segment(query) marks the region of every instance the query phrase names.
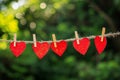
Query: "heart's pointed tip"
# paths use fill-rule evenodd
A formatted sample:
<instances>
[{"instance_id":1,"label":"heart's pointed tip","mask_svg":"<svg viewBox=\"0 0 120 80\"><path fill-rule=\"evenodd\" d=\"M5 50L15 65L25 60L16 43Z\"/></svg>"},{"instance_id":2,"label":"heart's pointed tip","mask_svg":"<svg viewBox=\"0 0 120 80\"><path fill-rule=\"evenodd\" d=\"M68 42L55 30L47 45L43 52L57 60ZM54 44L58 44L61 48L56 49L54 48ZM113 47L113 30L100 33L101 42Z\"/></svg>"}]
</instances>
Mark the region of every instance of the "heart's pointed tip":
<instances>
[{"instance_id":1,"label":"heart's pointed tip","mask_svg":"<svg viewBox=\"0 0 120 80\"><path fill-rule=\"evenodd\" d=\"M40 60L44 59L42 58L44 57L39 57Z\"/></svg>"},{"instance_id":2,"label":"heart's pointed tip","mask_svg":"<svg viewBox=\"0 0 120 80\"><path fill-rule=\"evenodd\" d=\"M84 56L85 56L85 54L81 54Z\"/></svg>"},{"instance_id":3,"label":"heart's pointed tip","mask_svg":"<svg viewBox=\"0 0 120 80\"><path fill-rule=\"evenodd\" d=\"M41 60L42 58L43 60L44 56L41 56L37 55L37 58Z\"/></svg>"},{"instance_id":4,"label":"heart's pointed tip","mask_svg":"<svg viewBox=\"0 0 120 80\"><path fill-rule=\"evenodd\" d=\"M102 52L98 52L99 55L103 53Z\"/></svg>"},{"instance_id":5,"label":"heart's pointed tip","mask_svg":"<svg viewBox=\"0 0 120 80\"><path fill-rule=\"evenodd\" d=\"M17 58L21 55L13 55Z\"/></svg>"},{"instance_id":6,"label":"heart's pointed tip","mask_svg":"<svg viewBox=\"0 0 120 80\"><path fill-rule=\"evenodd\" d=\"M59 57L62 57L63 54L58 54Z\"/></svg>"},{"instance_id":7,"label":"heart's pointed tip","mask_svg":"<svg viewBox=\"0 0 120 80\"><path fill-rule=\"evenodd\" d=\"M45 56L41 55L37 55L38 59L40 59L40 60L44 58L46 56L44 55Z\"/></svg>"},{"instance_id":8,"label":"heart's pointed tip","mask_svg":"<svg viewBox=\"0 0 120 80\"><path fill-rule=\"evenodd\" d=\"M100 51L98 49L98 53L99 55L103 53L104 50Z\"/></svg>"},{"instance_id":9,"label":"heart's pointed tip","mask_svg":"<svg viewBox=\"0 0 120 80\"><path fill-rule=\"evenodd\" d=\"M87 54L85 53L79 53L84 56Z\"/></svg>"}]
</instances>

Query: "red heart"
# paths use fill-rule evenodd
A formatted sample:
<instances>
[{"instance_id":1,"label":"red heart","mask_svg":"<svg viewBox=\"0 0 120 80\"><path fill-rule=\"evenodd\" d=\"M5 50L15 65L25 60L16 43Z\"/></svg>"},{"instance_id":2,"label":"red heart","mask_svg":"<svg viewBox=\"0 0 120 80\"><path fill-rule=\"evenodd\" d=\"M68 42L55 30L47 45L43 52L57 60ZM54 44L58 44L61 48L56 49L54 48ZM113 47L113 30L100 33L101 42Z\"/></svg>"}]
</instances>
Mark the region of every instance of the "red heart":
<instances>
[{"instance_id":1,"label":"red heart","mask_svg":"<svg viewBox=\"0 0 120 80\"><path fill-rule=\"evenodd\" d=\"M14 42L11 42L10 45L10 49L15 56L18 57L22 54L26 47L26 43L24 42L16 42L16 46L14 48Z\"/></svg>"},{"instance_id":2,"label":"red heart","mask_svg":"<svg viewBox=\"0 0 120 80\"><path fill-rule=\"evenodd\" d=\"M63 40L59 42L56 42L57 46L57 47L54 46L54 42L51 43L51 48L53 51L54 52L59 56L62 56L65 51L67 47L67 42Z\"/></svg>"},{"instance_id":3,"label":"red heart","mask_svg":"<svg viewBox=\"0 0 120 80\"><path fill-rule=\"evenodd\" d=\"M90 40L88 38L84 38L80 40L79 39L79 44L77 44L77 40L74 40L73 43L73 47L76 48L74 49L80 53L80 54L85 55L90 45Z\"/></svg>"},{"instance_id":4,"label":"red heart","mask_svg":"<svg viewBox=\"0 0 120 80\"><path fill-rule=\"evenodd\" d=\"M35 53L38 57L38 58L42 59L47 53L49 49L49 44L46 42L41 43L37 42L36 41L37 48L36 46L35 48L33 43L32 48Z\"/></svg>"},{"instance_id":5,"label":"red heart","mask_svg":"<svg viewBox=\"0 0 120 80\"><path fill-rule=\"evenodd\" d=\"M102 37L96 36L94 40L95 46L98 52L98 54L101 54L104 50L107 44L107 40L105 36L102 43L101 38Z\"/></svg>"}]
</instances>

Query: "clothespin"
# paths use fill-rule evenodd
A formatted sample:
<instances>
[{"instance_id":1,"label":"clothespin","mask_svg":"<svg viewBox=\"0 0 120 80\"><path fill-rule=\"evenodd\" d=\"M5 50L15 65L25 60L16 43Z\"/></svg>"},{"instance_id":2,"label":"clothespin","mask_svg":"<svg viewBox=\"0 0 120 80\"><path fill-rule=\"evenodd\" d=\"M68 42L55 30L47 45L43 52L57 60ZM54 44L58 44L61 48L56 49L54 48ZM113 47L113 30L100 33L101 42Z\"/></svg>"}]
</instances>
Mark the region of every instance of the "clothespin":
<instances>
[{"instance_id":1,"label":"clothespin","mask_svg":"<svg viewBox=\"0 0 120 80\"><path fill-rule=\"evenodd\" d=\"M14 47L16 47L16 43L17 39L16 40L17 37L15 32L14 37Z\"/></svg>"},{"instance_id":2,"label":"clothespin","mask_svg":"<svg viewBox=\"0 0 120 80\"><path fill-rule=\"evenodd\" d=\"M56 41L56 37L55 34L52 34L52 38L54 43L54 47L57 47Z\"/></svg>"},{"instance_id":3,"label":"clothespin","mask_svg":"<svg viewBox=\"0 0 120 80\"><path fill-rule=\"evenodd\" d=\"M37 43L36 36L34 33L33 36L34 47L37 47L36 41Z\"/></svg>"},{"instance_id":4,"label":"clothespin","mask_svg":"<svg viewBox=\"0 0 120 80\"><path fill-rule=\"evenodd\" d=\"M104 26L102 29L101 40L102 43L104 39L104 36L106 29Z\"/></svg>"},{"instance_id":5,"label":"clothespin","mask_svg":"<svg viewBox=\"0 0 120 80\"><path fill-rule=\"evenodd\" d=\"M78 33L79 32L75 31L75 37L77 41L77 44L80 44L79 39Z\"/></svg>"}]
</instances>

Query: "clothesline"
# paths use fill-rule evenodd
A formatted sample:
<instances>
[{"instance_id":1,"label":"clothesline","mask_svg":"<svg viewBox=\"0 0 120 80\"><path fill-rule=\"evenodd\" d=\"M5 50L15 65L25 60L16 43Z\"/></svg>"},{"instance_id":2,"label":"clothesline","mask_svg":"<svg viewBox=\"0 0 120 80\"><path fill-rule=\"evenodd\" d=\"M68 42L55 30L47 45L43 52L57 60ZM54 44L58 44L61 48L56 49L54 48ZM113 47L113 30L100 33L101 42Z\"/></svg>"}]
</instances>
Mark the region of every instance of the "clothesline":
<instances>
[{"instance_id":1,"label":"clothesline","mask_svg":"<svg viewBox=\"0 0 120 80\"><path fill-rule=\"evenodd\" d=\"M103 36L107 37L114 37L120 35L120 32L116 32L114 33L108 33ZM18 42L23 41L28 44L30 43L31 44L35 42L33 41L29 41L21 40L17 40L19 41L15 41ZM91 39L93 39L98 35L92 35L90 36L85 36L87 37L85 38ZM10 40L0 39L0 42L11 42L15 40ZM66 39L63 41L71 42L69 41L73 41L77 38L71 38L70 39ZM37 41L39 42L43 43L41 42L46 42L50 43L54 41L51 40L47 41L40 40L42 41ZM81 39L86 37L82 37L78 38ZM56 41L61 41L59 40L58 40ZM101 36L100 34L99 36Z\"/></svg>"}]
</instances>

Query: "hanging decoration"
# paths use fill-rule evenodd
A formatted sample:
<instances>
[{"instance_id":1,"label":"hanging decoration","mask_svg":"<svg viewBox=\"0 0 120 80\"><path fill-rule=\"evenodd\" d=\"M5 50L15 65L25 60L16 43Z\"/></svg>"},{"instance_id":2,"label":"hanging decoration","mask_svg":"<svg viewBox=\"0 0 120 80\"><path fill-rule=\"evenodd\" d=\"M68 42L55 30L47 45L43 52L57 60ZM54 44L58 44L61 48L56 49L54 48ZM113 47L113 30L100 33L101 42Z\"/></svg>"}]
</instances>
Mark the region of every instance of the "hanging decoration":
<instances>
[{"instance_id":1,"label":"hanging decoration","mask_svg":"<svg viewBox=\"0 0 120 80\"><path fill-rule=\"evenodd\" d=\"M104 37L105 32L105 28L103 26L102 32L102 36L100 37L101 36L96 36L94 40L95 46L98 52L98 54L101 54L104 50L107 44L107 40L105 36Z\"/></svg>"},{"instance_id":2,"label":"hanging decoration","mask_svg":"<svg viewBox=\"0 0 120 80\"><path fill-rule=\"evenodd\" d=\"M61 56L63 55L67 48L67 42L73 41L71 42L73 42L73 46L74 48L79 54L84 55L86 54L90 46L90 39L94 39L94 43L97 51L99 53L97 54L102 54L102 53L105 49L107 45L107 38L105 37L112 37L120 35L120 32L112 33L105 34L105 29L103 26L102 30L102 34L100 35L85 37L83 37L79 38L78 33L79 32L75 31L75 38L68 39L64 40L56 40L56 38L55 34L52 34L53 41L38 41L36 40L36 36L37 35L33 34L33 41L17 41L16 37L17 37L15 33L14 35L14 39L12 40L6 40L0 39L1 42L10 42L10 49L13 54L15 57L19 57L24 51L26 47L27 42L28 43L31 43L32 44L32 48L34 52L39 59L41 59L46 55L47 55L48 52L50 48L51 48L51 49L56 55Z\"/></svg>"},{"instance_id":3,"label":"hanging decoration","mask_svg":"<svg viewBox=\"0 0 120 80\"><path fill-rule=\"evenodd\" d=\"M36 36L37 35L33 34L33 38L34 44L33 42L32 48L35 53L39 59L42 59L47 53L49 49L49 44L46 42L41 43L36 41Z\"/></svg>"},{"instance_id":4,"label":"hanging decoration","mask_svg":"<svg viewBox=\"0 0 120 80\"><path fill-rule=\"evenodd\" d=\"M88 38L84 38L80 39L79 38L77 31L75 31L75 34L76 40L73 41L73 47L76 48L74 49L80 53L80 54L85 55L90 45L90 40Z\"/></svg>"},{"instance_id":5,"label":"hanging decoration","mask_svg":"<svg viewBox=\"0 0 120 80\"><path fill-rule=\"evenodd\" d=\"M63 40L62 40L58 42L56 42L56 38L55 34L52 34L53 42L51 44L51 50L52 48L53 52L55 52L55 54L59 55L57 56L62 56L65 51L67 47L67 42Z\"/></svg>"},{"instance_id":6,"label":"hanging decoration","mask_svg":"<svg viewBox=\"0 0 120 80\"><path fill-rule=\"evenodd\" d=\"M10 43L10 49L14 56L18 57L22 54L26 47L26 43L24 42L16 42L16 34L14 34L14 41Z\"/></svg>"}]
</instances>

